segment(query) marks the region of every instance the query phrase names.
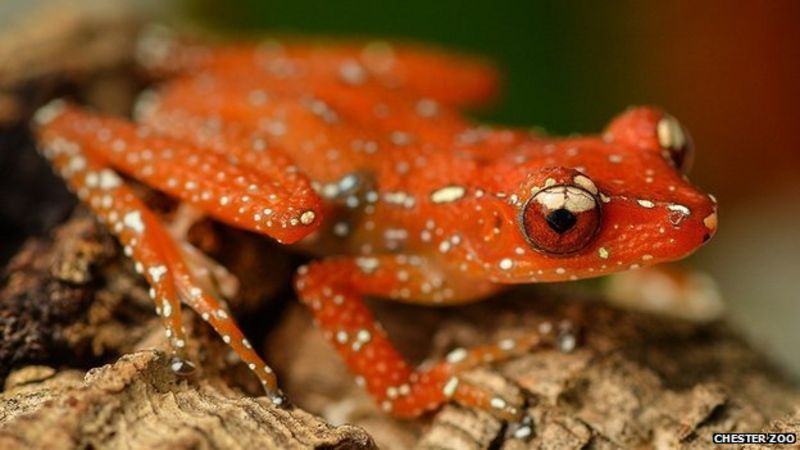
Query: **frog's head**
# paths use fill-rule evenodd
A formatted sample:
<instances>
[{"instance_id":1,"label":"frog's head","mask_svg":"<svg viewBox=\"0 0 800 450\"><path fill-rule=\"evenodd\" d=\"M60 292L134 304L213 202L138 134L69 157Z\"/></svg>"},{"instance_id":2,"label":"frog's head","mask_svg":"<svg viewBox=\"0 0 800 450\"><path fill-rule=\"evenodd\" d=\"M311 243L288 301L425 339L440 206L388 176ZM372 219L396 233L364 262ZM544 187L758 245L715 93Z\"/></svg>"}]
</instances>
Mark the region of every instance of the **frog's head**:
<instances>
[{"instance_id":1,"label":"frog's head","mask_svg":"<svg viewBox=\"0 0 800 450\"><path fill-rule=\"evenodd\" d=\"M714 236L717 226L717 209L714 199L690 184L684 174L691 160L691 142L687 133L673 117L652 108L638 108L629 110L613 120L603 135L598 137L532 142L528 151L522 150L512 159L500 162L496 167L503 175L494 177L504 196L484 205L481 221L484 225L481 241L472 246L474 259L498 282L555 281L589 277L684 258Z\"/></svg>"}]
</instances>

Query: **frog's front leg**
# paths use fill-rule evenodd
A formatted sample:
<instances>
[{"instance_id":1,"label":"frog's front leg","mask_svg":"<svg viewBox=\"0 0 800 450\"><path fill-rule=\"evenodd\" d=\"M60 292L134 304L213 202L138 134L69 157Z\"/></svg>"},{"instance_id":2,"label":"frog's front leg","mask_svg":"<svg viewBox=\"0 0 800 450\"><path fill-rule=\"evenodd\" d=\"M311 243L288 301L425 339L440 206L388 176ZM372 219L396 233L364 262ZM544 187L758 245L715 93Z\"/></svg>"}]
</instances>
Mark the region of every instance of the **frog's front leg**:
<instances>
[{"instance_id":1,"label":"frog's front leg","mask_svg":"<svg viewBox=\"0 0 800 450\"><path fill-rule=\"evenodd\" d=\"M254 351L220 301L203 290L189 269L178 246L155 215L102 159L85 149L84 142L62 135L58 129L45 126L61 113L63 108L58 102L40 110L36 118L39 143L42 153L68 185L118 239L123 246L125 255L133 259L136 271L144 276L152 288L150 294L156 306L156 311L165 324L167 336L173 348L180 354L187 343L181 319L181 302L186 303L214 328L258 377L275 404L283 403L273 372Z\"/></svg>"},{"instance_id":2,"label":"frog's front leg","mask_svg":"<svg viewBox=\"0 0 800 450\"><path fill-rule=\"evenodd\" d=\"M414 417L438 407L451 399L462 404L487 410L507 419L518 419L522 398L511 401L495 396L487 390L468 383L460 378L460 373L467 369L527 352L532 348L553 343L555 337L550 333L534 333L515 339L505 339L494 345L480 346L469 350L455 349L442 361L425 370L412 368L401 356L363 302L362 295L372 295L410 302L445 304L463 302L485 296L498 290L498 286L488 282L456 278L441 271L425 257L402 255L387 255L374 257L336 258L311 263L298 271L296 285L300 298L311 310L318 325L365 387L384 409L399 417Z\"/></svg>"},{"instance_id":3,"label":"frog's front leg","mask_svg":"<svg viewBox=\"0 0 800 450\"><path fill-rule=\"evenodd\" d=\"M213 148L159 134L151 127L135 125L125 120L91 112L60 102L43 108L40 116L49 119L38 124L37 134L41 137L58 137L80 143L82 152L116 169L198 208L216 219L234 226L269 236L282 243L292 243L301 239L318 227L322 219L320 199L311 186L308 179L282 158L263 158L271 163L258 171L245 167L235 158L217 154ZM236 148L234 156L248 152L236 146L242 142L231 142L230 146Z\"/></svg>"}]
</instances>

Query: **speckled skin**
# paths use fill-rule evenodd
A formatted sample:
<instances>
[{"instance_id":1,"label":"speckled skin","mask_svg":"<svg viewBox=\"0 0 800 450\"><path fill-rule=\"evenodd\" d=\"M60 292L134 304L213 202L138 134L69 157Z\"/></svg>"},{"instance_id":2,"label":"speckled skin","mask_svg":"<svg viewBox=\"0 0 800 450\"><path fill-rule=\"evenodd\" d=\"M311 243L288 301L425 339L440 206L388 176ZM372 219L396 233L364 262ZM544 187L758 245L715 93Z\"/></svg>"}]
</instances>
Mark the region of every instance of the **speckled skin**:
<instances>
[{"instance_id":1,"label":"speckled skin","mask_svg":"<svg viewBox=\"0 0 800 450\"><path fill-rule=\"evenodd\" d=\"M515 418L519 411L512 404L458 378L460 370L554 343L556 332L548 323L527 335L472 350L456 349L443 361L419 371L405 363L362 302L363 295L430 304L450 304L483 298L509 284L580 279L682 258L708 240L717 229L714 199L690 185L680 170L688 164L690 140L675 119L653 108L634 108L614 119L601 136L550 138L517 130L475 126L455 109L487 102L496 90L496 72L480 61L412 47L391 47L385 44L316 46L302 43L209 47L149 42L141 48L145 68L170 79L142 96L135 112L136 123L100 115L57 101L39 111L34 124L44 154L72 188L120 240L153 289L151 293L175 349L183 347L186 339L180 325L180 302L186 303L210 323L260 378L275 402L281 401L273 373L253 351L219 301L199 287L171 236L114 172L118 170L194 206L221 221L303 248L324 257L299 269L295 283L300 298L313 312L316 322L366 388L388 413L412 418L450 399Z\"/></svg>"}]
</instances>

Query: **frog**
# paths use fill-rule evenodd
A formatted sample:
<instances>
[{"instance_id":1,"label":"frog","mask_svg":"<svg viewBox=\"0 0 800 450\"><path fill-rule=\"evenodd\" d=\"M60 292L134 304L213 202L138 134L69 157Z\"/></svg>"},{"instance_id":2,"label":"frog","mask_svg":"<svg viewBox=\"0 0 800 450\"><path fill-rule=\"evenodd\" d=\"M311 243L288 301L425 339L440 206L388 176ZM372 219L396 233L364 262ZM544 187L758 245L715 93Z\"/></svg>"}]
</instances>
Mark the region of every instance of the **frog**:
<instances>
[{"instance_id":1,"label":"frog","mask_svg":"<svg viewBox=\"0 0 800 450\"><path fill-rule=\"evenodd\" d=\"M692 138L676 118L653 106L632 107L617 116L598 134L554 137L525 129L475 123L464 111L490 103L499 90L499 71L486 60L416 45L379 42L316 42L301 40L214 44L147 39L138 47L141 67L159 81L140 95L131 119L96 112L59 98L37 111L32 124L42 154L75 194L116 237L137 271L144 277L172 348L180 355L189 339L181 325L183 304L198 314L257 376L274 405L287 404L274 373L239 329L223 297L198 278L193 260L156 214L139 198L124 177L133 178L222 223L263 235L313 258L295 271L294 284L298 299L307 306L318 328L381 408L399 418L415 418L450 401L486 410L503 417L519 417L519 406L461 378L464 371L560 343L558 329L547 323L525 334L469 349L456 348L441 360L416 369L406 361L364 303L365 296L435 307L485 300L518 284L563 282L596 277L682 259L704 245L717 231L717 201L686 178L693 154Z\"/></svg>"}]
</instances>

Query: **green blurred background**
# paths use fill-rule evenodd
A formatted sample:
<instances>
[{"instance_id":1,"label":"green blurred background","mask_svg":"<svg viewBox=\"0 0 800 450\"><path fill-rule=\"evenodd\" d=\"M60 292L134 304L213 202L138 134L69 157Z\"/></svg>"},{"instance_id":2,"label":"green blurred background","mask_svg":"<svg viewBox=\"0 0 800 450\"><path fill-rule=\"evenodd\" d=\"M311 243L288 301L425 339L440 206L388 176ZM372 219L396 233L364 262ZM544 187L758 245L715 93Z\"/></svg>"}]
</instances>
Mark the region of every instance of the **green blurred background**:
<instances>
[{"instance_id":1,"label":"green blurred background","mask_svg":"<svg viewBox=\"0 0 800 450\"><path fill-rule=\"evenodd\" d=\"M541 126L551 133L598 132L612 116L632 104L655 103L678 117L692 131L698 152L691 179L717 196L721 205L720 230L716 238L688 261L689 265L712 274L719 283L731 317L754 341L800 375L800 130L800 2L788 0L768 1L574 2L414 0L399 2L353 1L182 0L176 14L230 34L268 32L410 39L486 55L496 60L506 75L504 95L493 109L478 114L482 120L513 125Z\"/></svg>"}]
</instances>

